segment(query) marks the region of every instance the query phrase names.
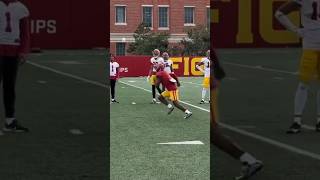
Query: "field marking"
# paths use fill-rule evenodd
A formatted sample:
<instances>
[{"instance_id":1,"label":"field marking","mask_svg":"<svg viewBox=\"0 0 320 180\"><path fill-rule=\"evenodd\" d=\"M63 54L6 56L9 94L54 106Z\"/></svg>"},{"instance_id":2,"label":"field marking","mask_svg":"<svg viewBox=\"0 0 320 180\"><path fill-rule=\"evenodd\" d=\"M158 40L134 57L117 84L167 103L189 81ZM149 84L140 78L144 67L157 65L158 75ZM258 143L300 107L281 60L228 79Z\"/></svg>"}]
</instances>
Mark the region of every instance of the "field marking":
<instances>
[{"instance_id":1,"label":"field marking","mask_svg":"<svg viewBox=\"0 0 320 180\"><path fill-rule=\"evenodd\" d=\"M298 72L292 72L278 69L268 68L260 66L253 66L241 64L228 62L223 62L223 64L232 65L232 66L236 66L244 68L252 69L257 70L261 70L273 72L288 74L293 75L298 75Z\"/></svg>"},{"instance_id":2,"label":"field marking","mask_svg":"<svg viewBox=\"0 0 320 180\"><path fill-rule=\"evenodd\" d=\"M204 145L204 143L200 141L183 141L181 142L172 142L162 143L158 143L156 144L163 145Z\"/></svg>"},{"instance_id":3,"label":"field marking","mask_svg":"<svg viewBox=\"0 0 320 180\"><path fill-rule=\"evenodd\" d=\"M27 63L36 67L53 72L57 74L58 74L75 79L81 81L85 82L89 84L91 84L102 87L109 88L109 86L105 84L95 81L91 80L81 77L68 73L60 71L56 69L51 68L47 66L41 65L37 63L29 61L27 61Z\"/></svg>"},{"instance_id":4,"label":"field marking","mask_svg":"<svg viewBox=\"0 0 320 180\"><path fill-rule=\"evenodd\" d=\"M82 135L85 133L79 129L70 129L69 132L74 135Z\"/></svg>"},{"instance_id":5,"label":"field marking","mask_svg":"<svg viewBox=\"0 0 320 180\"><path fill-rule=\"evenodd\" d=\"M268 71L272 72L283 73L294 75L298 75L298 72L292 72L288 71L280 70L269 68L264 68L261 66L260 65L258 69L258 66L253 66L240 64L236 63L224 62L224 64L228 64L230 65L237 66L245 68L253 69L258 70ZM302 128L309 130L315 130L315 128L311 126L307 125L303 124L305 125L302 125ZM276 77L274 79L278 80L282 80L285 78L280 77Z\"/></svg>"},{"instance_id":6,"label":"field marking","mask_svg":"<svg viewBox=\"0 0 320 180\"><path fill-rule=\"evenodd\" d=\"M291 152L309 157L313 159L320 160L320 155L315 153L304 150L284 143L268 138L264 137L260 135L243 130L240 129L227 124L221 123L219 123L220 126L231 131L241 134L266 143ZM78 80L91 84L105 88L109 88L107 85L94 81L83 78L78 76L63 72L58 70L29 61L28 64L30 64L36 67L50 71L58 74ZM180 102L182 103L207 112L210 112L210 110L181 101ZM125 84L129 86L149 92L151 92L151 91L131 84L120 81L120 83Z\"/></svg>"},{"instance_id":7,"label":"field marking","mask_svg":"<svg viewBox=\"0 0 320 180\"><path fill-rule=\"evenodd\" d=\"M243 130L224 123L221 123L220 121L219 125L224 128L229 130L255 139L277 147L280 148L290 151L294 153L302 155L318 160L320 160L320 154L318 154L302 149L283 143L269 138L264 137L260 135ZM193 107L207 112L210 112L210 110L197 106L191 104L183 101L179 101L182 103ZM144 88L140 87L127 83L120 81L120 83L126 84L126 85L149 92L151 92L151 91Z\"/></svg>"}]
</instances>

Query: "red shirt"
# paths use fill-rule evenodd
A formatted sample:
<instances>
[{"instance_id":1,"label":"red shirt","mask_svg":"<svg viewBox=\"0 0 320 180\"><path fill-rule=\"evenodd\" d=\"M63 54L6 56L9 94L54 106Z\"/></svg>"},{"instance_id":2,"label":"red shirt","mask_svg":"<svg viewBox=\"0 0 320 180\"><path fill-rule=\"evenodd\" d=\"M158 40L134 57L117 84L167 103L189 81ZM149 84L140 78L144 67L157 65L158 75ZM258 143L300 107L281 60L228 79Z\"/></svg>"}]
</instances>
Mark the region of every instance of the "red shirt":
<instances>
[{"instance_id":1,"label":"red shirt","mask_svg":"<svg viewBox=\"0 0 320 180\"><path fill-rule=\"evenodd\" d=\"M168 91L172 91L177 90L177 86L175 82L171 82L174 81L176 81L169 75L170 74L164 71L160 71L156 73L158 79L159 77L161 81L161 82L165 87Z\"/></svg>"}]
</instances>

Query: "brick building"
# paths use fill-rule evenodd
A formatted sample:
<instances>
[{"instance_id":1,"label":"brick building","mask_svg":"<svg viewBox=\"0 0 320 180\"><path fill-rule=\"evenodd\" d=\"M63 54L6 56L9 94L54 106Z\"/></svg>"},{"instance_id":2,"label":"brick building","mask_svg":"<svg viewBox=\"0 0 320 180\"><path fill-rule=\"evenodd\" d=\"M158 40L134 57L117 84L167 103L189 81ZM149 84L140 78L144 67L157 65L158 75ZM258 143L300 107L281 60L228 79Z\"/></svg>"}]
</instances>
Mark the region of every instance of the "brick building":
<instances>
[{"instance_id":1,"label":"brick building","mask_svg":"<svg viewBox=\"0 0 320 180\"><path fill-rule=\"evenodd\" d=\"M143 22L149 26L153 31L160 32L164 31L170 33L169 43L178 43L184 37L186 37L186 30L197 25L203 25L208 26L210 23L210 0L111 0L110 5L110 52L117 55L125 55L128 47L128 43L134 42L133 33L136 30L137 26Z\"/></svg>"}]
</instances>

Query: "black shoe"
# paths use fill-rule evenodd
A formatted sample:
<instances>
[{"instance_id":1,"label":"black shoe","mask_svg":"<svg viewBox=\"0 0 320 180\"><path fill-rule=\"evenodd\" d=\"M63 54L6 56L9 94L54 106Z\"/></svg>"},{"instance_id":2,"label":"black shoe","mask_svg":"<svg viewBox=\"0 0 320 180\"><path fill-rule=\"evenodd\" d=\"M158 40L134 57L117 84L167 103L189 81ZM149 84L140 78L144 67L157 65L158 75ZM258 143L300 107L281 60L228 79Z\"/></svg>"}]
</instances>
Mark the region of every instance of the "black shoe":
<instances>
[{"instance_id":1,"label":"black shoe","mask_svg":"<svg viewBox=\"0 0 320 180\"><path fill-rule=\"evenodd\" d=\"M120 103L118 101L114 100L110 101L113 103Z\"/></svg>"},{"instance_id":2,"label":"black shoe","mask_svg":"<svg viewBox=\"0 0 320 180\"><path fill-rule=\"evenodd\" d=\"M188 113L185 113L184 119L187 119L192 116L192 112Z\"/></svg>"},{"instance_id":3,"label":"black shoe","mask_svg":"<svg viewBox=\"0 0 320 180\"><path fill-rule=\"evenodd\" d=\"M257 161L256 163L249 165L251 164L245 163L244 163L242 167L242 171L240 176L235 178L235 180L246 180L253 176L263 168L263 163L261 161Z\"/></svg>"},{"instance_id":4,"label":"black shoe","mask_svg":"<svg viewBox=\"0 0 320 180\"><path fill-rule=\"evenodd\" d=\"M315 128L316 132L320 132L320 122L317 123Z\"/></svg>"},{"instance_id":5,"label":"black shoe","mask_svg":"<svg viewBox=\"0 0 320 180\"><path fill-rule=\"evenodd\" d=\"M203 100L201 100L199 104L205 104L205 101Z\"/></svg>"},{"instance_id":6,"label":"black shoe","mask_svg":"<svg viewBox=\"0 0 320 180\"><path fill-rule=\"evenodd\" d=\"M296 134L301 132L301 125L295 122L288 128L290 129L285 132L288 134Z\"/></svg>"},{"instance_id":7,"label":"black shoe","mask_svg":"<svg viewBox=\"0 0 320 180\"><path fill-rule=\"evenodd\" d=\"M169 115L173 112L174 108L173 105L170 109L169 107L168 114Z\"/></svg>"},{"instance_id":8,"label":"black shoe","mask_svg":"<svg viewBox=\"0 0 320 180\"><path fill-rule=\"evenodd\" d=\"M5 123L5 127L3 129L4 132L29 132L29 129L20 125L21 124L18 124L17 120L15 120L10 124Z\"/></svg>"}]
</instances>

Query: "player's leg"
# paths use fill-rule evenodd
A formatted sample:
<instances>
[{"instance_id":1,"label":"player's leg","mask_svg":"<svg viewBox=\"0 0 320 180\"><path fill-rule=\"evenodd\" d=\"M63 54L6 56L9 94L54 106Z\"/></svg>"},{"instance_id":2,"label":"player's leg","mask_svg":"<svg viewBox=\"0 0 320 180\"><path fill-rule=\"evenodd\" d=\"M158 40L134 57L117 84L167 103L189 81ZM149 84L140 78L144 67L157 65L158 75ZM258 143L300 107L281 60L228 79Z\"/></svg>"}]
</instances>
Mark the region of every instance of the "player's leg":
<instances>
[{"instance_id":1,"label":"player's leg","mask_svg":"<svg viewBox=\"0 0 320 180\"><path fill-rule=\"evenodd\" d=\"M257 160L257 159L247 152L244 151L237 145L232 141L222 134L219 128L217 121L217 110L216 91L212 91L214 92L211 92L211 100L212 100L210 105L211 109L211 118L210 137L210 141L212 145L214 145L224 152L243 163L243 165L242 172L240 176L235 179L239 179L237 180L246 179L252 176L260 170L261 170L263 166L262 162ZM212 150L215 148L209 148Z\"/></svg>"},{"instance_id":2,"label":"player's leg","mask_svg":"<svg viewBox=\"0 0 320 180\"><path fill-rule=\"evenodd\" d=\"M174 107L165 99L169 97L170 97L170 93L167 91L163 91L165 92L162 92L158 98L160 102L167 106L168 108L168 114L172 114L171 113L174 109Z\"/></svg>"},{"instance_id":3,"label":"player's leg","mask_svg":"<svg viewBox=\"0 0 320 180\"><path fill-rule=\"evenodd\" d=\"M19 63L19 59L15 57L5 57L3 60L3 93L5 112L6 121L5 124L4 131L26 132L28 131L28 129L19 125L15 116L15 105L16 95L15 91L17 74L18 70Z\"/></svg>"},{"instance_id":4,"label":"player's leg","mask_svg":"<svg viewBox=\"0 0 320 180\"><path fill-rule=\"evenodd\" d=\"M210 87L210 78L206 77L205 77L203 81L202 97L202 98L200 102L200 104L204 104L205 102L206 94L209 93Z\"/></svg>"},{"instance_id":5,"label":"player's leg","mask_svg":"<svg viewBox=\"0 0 320 180\"><path fill-rule=\"evenodd\" d=\"M110 81L111 91L111 99L112 97L111 102L115 103L119 103L120 102L116 101L115 97L116 85L116 80L115 79L111 79Z\"/></svg>"},{"instance_id":6,"label":"player's leg","mask_svg":"<svg viewBox=\"0 0 320 180\"><path fill-rule=\"evenodd\" d=\"M177 90L173 90L175 91L170 91L170 99L175 107L176 107L180 110L185 113L185 114L184 118L186 119L192 116L192 112L190 111L184 107L179 103L179 91Z\"/></svg>"},{"instance_id":7,"label":"player's leg","mask_svg":"<svg viewBox=\"0 0 320 180\"><path fill-rule=\"evenodd\" d=\"M156 75L152 75L150 78L150 83L152 87L152 99L153 97L152 102L153 104L157 103L156 98L156 85L155 87L156 79Z\"/></svg>"},{"instance_id":8,"label":"player's leg","mask_svg":"<svg viewBox=\"0 0 320 180\"><path fill-rule=\"evenodd\" d=\"M293 122L289 129L286 133L293 134L301 132L302 115L305 107L308 95L310 81L313 79L316 71L317 65L317 54L312 50L304 50L303 53L301 60L299 72L299 78L300 82L297 88L294 100L294 115Z\"/></svg>"}]
</instances>

